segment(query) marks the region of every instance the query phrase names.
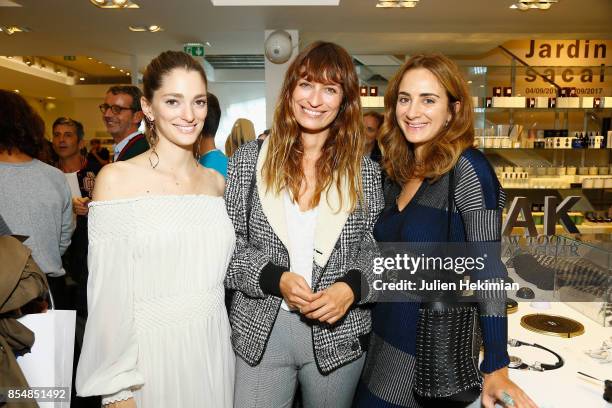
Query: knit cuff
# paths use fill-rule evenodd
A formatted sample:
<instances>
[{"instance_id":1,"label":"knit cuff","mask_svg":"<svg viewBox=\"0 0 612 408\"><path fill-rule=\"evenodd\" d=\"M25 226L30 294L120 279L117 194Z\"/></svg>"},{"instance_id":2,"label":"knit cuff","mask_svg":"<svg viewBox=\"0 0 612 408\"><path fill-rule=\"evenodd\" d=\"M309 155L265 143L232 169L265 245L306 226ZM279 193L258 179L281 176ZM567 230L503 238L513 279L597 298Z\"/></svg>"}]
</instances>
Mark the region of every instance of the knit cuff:
<instances>
[{"instance_id":1,"label":"knit cuff","mask_svg":"<svg viewBox=\"0 0 612 408\"><path fill-rule=\"evenodd\" d=\"M509 364L509 358L507 350L507 318L502 316L481 316L480 321L482 330L484 349L484 359L480 366L480 370L484 373L490 373L506 366Z\"/></svg>"},{"instance_id":2,"label":"knit cuff","mask_svg":"<svg viewBox=\"0 0 612 408\"><path fill-rule=\"evenodd\" d=\"M264 294L273 295L278 297L282 297L279 286L281 277L283 273L287 271L286 267L276 265L269 261L262 270L260 275L259 282L260 287Z\"/></svg>"},{"instance_id":3,"label":"knit cuff","mask_svg":"<svg viewBox=\"0 0 612 408\"><path fill-rule=\"evenodd\" d=\"M358 303L362 298L361 288L364 287L368 290L367 280L365 284L361 283L365 279L360 271L356 269L353 269L348 271L345 275L337 279L335 282L343 282L347 284L352 290L354 295L354 299L353 304Z\"/></svg>"}]
</instances>

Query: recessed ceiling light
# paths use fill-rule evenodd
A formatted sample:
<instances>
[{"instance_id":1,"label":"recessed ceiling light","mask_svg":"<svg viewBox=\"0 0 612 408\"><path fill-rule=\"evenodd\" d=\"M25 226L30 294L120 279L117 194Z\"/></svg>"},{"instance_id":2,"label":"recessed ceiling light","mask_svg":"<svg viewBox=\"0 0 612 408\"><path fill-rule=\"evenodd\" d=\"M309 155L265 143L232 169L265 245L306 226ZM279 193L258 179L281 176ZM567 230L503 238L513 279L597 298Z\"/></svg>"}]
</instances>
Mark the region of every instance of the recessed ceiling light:
<instances>
[{"instance_id":1,"label":"recessed ceiling light","mask_svg":"<svg viewBox=\"0 0 612 408\"><path fill-rule=\"evenodd\" d=\"M481 88L484 88L484 85L480 85Z\"/></svg>"},{"instance_id":2,"label":"recessed ceiling light","mask_svg":"<svg viewBox=\"0 0 612 408\"><path fill-rule=\"evenodd\" d=\"M516 9L519 7L515 4L513 4L508 8L512 9Z\"/></svg>"},{"instance_id":3,"label":"recessed ceiling light","mask_svg":"<svg viewBox=\"0 0 612 408\"><path fill-rule=\"evenodd\" d=\"M130 72L127 72L126 75L129 76L131 75Z\"/></svg>"},{"instance_id":4,"label":"recessed ceiling light","mask_svg":"<svg viewBox=\"0 0 612 408\"><path fill-rule=\"evenodd\" d=\"M472 84L474 82L470 80L467 81L468 84Z\"/></svg>"},{"instance_id":5,"label":"recessed ceiling light","mask_svg":"<svg viewBox=\"0 0 612 408\"><path fill-rule=\"evenodd\" d=\"M125 71L122 69L118 70L122 73Z\"/></svg>"},{"instance_id":6,"label":"recessed ceiling light","mask_svg":"<svg viewBox=\"0 0 612 408\"><path fill-rule=\"evenodd\" d=\"M91 57L87 57L88 60L93 60L93 58Z\"/></svg>"},{"instance_id":7,"label":"recessed ceiling light","mask_svg":"<svg viewBox=\"0 0 612 408\"><path fill-rule=\"evenodd\" d=\"M213 6L289 6L338 6L340 1L341 0L211 0Z\"/></svg>"},{"instance_id":8,"label":"recessed ceiling light","mask_svg":"<svg viewBox=\"0 0 612 408\"><path fill-rule=\"evenodd\" d=\"M29 28L21 26L0 26L0 32L3 32L9 36L14 34L15 33L21 33L28 32L32 31Z\"/></svg>"},{"instance_id":9,"label":"recessed ceiling light","mask_svg":"<svg viewBox=\"0 0 612 408\"><path fill-rule=\"evenodd\" d=\"M114 66L110 66L111 69L116 69L116 67Z\"/></svg>"},{"instance_id":10,"label":"recessed ceiling light","mask_svg":"<svg viewBox=\"0 0 612 408\"><path fill-rule=\"evenodd\" d=\"M14 92L16 93L20 93L20 90L19 89L15 89Z\"/></svg>"},{"instance_id":11,"label":"recessed ceiling light","mask_svg":"<svg viewBox=\"0 0 612 408\"><path fill-rule=\"evenodd\" d=\"M137 32L155 32L164 31L164 30L161 26L157 25L151 25L147 26L130 26L128 27L130 31Z\"/></svg>"},{"instance_id":12,"label":"recessed ceiling light","mask_svg":"<svg viewBox=\"0 0 612 408\"><path fill-rule=\"evenodd\" d=\"M97 61L98 64L102 64L102 61Z\"/></svg>"},{"instance_id":13,"label":"recessed ceiling light","mask_svg":"<svg viewBox=\"0 0 612 408\"><path fill-rule=\"evenodd\" d=\"M376 5L377 8L413 8L417 5L419 0L391 0L387 1L385 0L379 0L377 4Z\"/></svg>"},{"instance_id":14,"label":"recessed ceiling light","mask_svg":"<svg viewBox=\"0 0 612 408\"><path fill-rule=\"evenodd\" d=\"M47 96L46 99L51 100L56 100L56 97L51 96Z\"/></svg>"},{"instance_id":15,"label":"recessed ceiling light","mask_svg":"<svg viewBox=\"0 0 612 408\"><path fill-rule=\"evenodd\" d=\"M139 5L130 0L89 0L93 5L99 8L108 9L134 8L140 8Z\"/></svg>"},{"instance_id":16,"label":"recessed ceiling light","mask_svg":"<svg viewBox=\"0 0 612 408\"><path fill-rule=\"evenodd\" d=\"M81 81L85 81L85 77L80 77L79 80Z\"/></svg>"}]
</instances>

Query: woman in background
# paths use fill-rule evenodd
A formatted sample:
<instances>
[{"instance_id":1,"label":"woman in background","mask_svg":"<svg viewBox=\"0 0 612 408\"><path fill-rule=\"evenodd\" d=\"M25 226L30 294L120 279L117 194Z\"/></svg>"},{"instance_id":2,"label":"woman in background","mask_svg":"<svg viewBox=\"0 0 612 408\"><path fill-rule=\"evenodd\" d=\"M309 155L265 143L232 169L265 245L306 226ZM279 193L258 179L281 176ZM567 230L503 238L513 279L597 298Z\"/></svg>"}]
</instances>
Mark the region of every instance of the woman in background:
<instances>
[{"instance_id":1,"label":"woman in background","mask_svg":"<svg viewBox=\"0 0 612 408\"><path fill-rule=\"evenodd\" d=\"M227 157L232 156L240 146L248 142L256 139L256 135L254 125L250 120L243 118L238 118L235 122L225 144L225 152Z\"/></svg>"}]
</instances>

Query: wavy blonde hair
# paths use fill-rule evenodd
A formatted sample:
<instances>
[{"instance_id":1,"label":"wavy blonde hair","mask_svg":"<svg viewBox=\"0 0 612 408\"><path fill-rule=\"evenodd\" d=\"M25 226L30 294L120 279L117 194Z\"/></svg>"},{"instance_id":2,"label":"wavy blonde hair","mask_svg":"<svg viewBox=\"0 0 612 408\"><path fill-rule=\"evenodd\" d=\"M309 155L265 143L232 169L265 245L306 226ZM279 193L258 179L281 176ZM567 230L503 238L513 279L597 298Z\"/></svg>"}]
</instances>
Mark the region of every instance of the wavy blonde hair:
<instances>
[{"instance_id":1,"label":"wavy blonde hair","mask_svg":"<svg viewBox=\"0 0 612 408\"><path fill-rule=\"evenodd\" d=\"M225 144L225 152L228 157L232 156L234 153L241 145L256 139L254 124L250 120L243 118L238 118L235 122Z\"/></svg>"},{"instance_id":2,"label":"wavy blonde hair","mask_svg":"<svg viewBox=\"0 0 612 408\"><path fill-rule=\"evenodd\" d=\"M457 65L447 57L439 54L414 55L396 72L387 89L384 97L385 107L385 120L380 130L379 143L383 155L382 165L388 177L401 185L405 183L410 179L416 177L435 179L450 171L462 153L474 143L473 117L473 106L466 82ZM399 126L396 116L396 107L400 84L406 72L419 68L426 69L436 77L446 92L448 99L448 108L451 118L447 125L441 129L433 139L423 145L422 150L421 165L417 167L414 152L414 146L406 140ZM456 109L457 101L460 105Z\"/></svg>"},{"instance_id":3,"label":"wavy blonde hair","mask_svg":"<svg viewBox=\"0 0 612 408\"><path fill-rule=\"evenodd\" d=\"M285 188L290 192L293 199L297 200L304 177L302 166L304 149L301 138L301 128L295 118L292 106L292 95L300 79L327 84L335 83L341 85L343 98L338 114L330 126L330 132L322 148L322 153L315 166L316 176L315 193L309 207L316 207L320 201L321 194L334 184L341 199L339 211L342 207L343 185L346 181L349 206L352 212L363 197L361 174L361 163L364 140L363 124L361 118L361 107L357 74L351 57L343 48L333 43L317 41L302 50L288 68L274 113L274 121L270 131L268 153L263 166L263 179L267 188L271 188L277 193Z\"/></svg>"}]
</instances>

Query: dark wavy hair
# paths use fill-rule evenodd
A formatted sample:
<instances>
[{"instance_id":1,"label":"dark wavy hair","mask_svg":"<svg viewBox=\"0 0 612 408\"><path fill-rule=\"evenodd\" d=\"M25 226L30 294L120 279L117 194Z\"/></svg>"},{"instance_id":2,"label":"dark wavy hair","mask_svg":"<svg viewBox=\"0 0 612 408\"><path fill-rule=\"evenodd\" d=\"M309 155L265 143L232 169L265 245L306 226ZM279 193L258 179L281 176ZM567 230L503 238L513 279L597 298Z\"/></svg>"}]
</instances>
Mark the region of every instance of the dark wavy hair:
<instances>
[{"instance_id":1,"label":"dark wavy hair","mask_svg":"<svg viewBox=\"0 0 612 408\"><path fill-rule=\"evenodd\" d=\"M344 182L348 188L347 196L351 210L363 201L361 173L361 158L364 144L358 76L352 59L345 49L334 43L318 41L308 46L298 54L287 70L275 110L273 124L270 131L268 153L263 168L263 175L266 187L277 193L285 187L297 199L304 177L302 163L304 148L300 137L301 129L295 117L292 107L292 95L300 79L328 84L339 84L343 92L343 99L337 116L330 126L329 135L322 148L322 153L315 166L316 176L315 190L310 207L317 206L324 191L334 185L342 199Z\"/></svg>"},{"instance_id":2,"label":"dark wavy hair","mask_svg":"<svg viewBox=\"0 0 612 408\"><path fill-rule=\"evenodd\" d=\"M45 129L44 121L40 117L27 102L24 98L14 92L6 90L0 90L0 152L8 151L9 153L20 152L36 159L43 149L45 141L44 137Z\"/></svg>"}]
</instances>

